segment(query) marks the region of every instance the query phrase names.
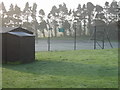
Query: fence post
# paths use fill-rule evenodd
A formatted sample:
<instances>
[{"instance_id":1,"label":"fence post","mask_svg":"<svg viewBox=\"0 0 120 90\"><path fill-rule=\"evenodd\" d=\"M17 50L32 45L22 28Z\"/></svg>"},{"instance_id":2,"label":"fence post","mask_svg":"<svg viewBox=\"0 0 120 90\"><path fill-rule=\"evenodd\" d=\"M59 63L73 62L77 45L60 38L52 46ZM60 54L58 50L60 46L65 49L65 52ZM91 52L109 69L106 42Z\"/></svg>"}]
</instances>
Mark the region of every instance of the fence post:
<instances>
[{"instance_id":1,"label":"fence post","mask_svg":"<svg viewBox=\"0 0 120 90\"><path fill-rule=\"evenodd\" d=\"M96 27L95 25L94 36L94 49L96 49Z\"/></svg>"},{"instance_id":2,"label":"fence post","mask_svg":"<svg viewBox=\"0 0 120 90\"><path fill-rule=\"evenodd\" d=\"M75 30L74 41L74 50L76 50L76 21L75 23Z\"/></svg>"}]
</instances>

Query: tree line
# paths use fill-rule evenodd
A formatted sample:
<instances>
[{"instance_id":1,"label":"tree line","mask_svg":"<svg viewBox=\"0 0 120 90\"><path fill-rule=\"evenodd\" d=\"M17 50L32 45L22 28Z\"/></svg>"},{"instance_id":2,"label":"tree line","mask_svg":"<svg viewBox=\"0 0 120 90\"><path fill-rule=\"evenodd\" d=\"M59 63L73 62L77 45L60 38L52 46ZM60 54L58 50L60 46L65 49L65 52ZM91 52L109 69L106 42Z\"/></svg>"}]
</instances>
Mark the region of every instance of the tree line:
<instances>
[{"instance_id":1,"label":"tree line","mask_svg":"<svg viewBox=\"0 0 120 90\"><path fill-rule=\"evenodd\" d=\"M57 6L54 5L49 13L46 15L43 9L40 9L39 12L37 12L38 8L37 9L37 4L35 3L34 2L32 6L29 5L29 2L26 2L26 4L23 10L21 10L21 8L16 5L11 4L9 10L6 10L5 6L3 2L0 5L0 14L2 21L1 23L2 27L17 27L21 25L23 27L29 30L33 31L37 38L38 37L47 37L48 35L49 29L51 32L51 37L66 36L74 36L75 28L78 36L91 36L93 32L94 28L94 25L101 25L101 27L106 27L106 28L111 36L114 38L116 37L118 29L117 30L118 12L118 2L114 1L112 3L106 2L105 2L104 6L96 5L90 2L88 2L85 4L84 5L78 4L78 6L75 10L69 9L68 9L66 4L64 3ZM64 30L62 33L61 31L60 33L59 28L63 28Z\"/></svg>"}]
</instances>

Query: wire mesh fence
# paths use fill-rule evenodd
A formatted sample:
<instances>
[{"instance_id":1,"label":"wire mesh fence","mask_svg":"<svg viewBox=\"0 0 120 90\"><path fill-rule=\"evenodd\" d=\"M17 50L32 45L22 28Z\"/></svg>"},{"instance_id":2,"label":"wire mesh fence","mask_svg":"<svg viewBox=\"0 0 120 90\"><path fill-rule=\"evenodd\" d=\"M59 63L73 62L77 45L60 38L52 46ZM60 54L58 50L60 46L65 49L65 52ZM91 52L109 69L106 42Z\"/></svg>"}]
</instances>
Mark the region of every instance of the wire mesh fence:
<instances>
[{"instance_id":1,"label":"wire mesh fence","mask_svg":"<svg viewBox=\"0 0 120 90\"><path fill-rule=\"evenodd\" d=\"M76 37L76 43L75 41L75 37L52 37L48 38L38 38L36 41L35 46L35 50L38 51L54 51L69 50L75 50L88 49L94 49L94 40L91 40L90 37ZM104 45L104 49L110 49L111 47L108 41L106 40L105 39ZM118 48L118 42L116 41L111 41L111 43L113 47L114 48ZM96 48L97 49L101 49L97 43ZM102 42L100 41L98 41L101 46L102 44ZM75 48L76 46L76 49Z\"/></svg>"}]
</instances>

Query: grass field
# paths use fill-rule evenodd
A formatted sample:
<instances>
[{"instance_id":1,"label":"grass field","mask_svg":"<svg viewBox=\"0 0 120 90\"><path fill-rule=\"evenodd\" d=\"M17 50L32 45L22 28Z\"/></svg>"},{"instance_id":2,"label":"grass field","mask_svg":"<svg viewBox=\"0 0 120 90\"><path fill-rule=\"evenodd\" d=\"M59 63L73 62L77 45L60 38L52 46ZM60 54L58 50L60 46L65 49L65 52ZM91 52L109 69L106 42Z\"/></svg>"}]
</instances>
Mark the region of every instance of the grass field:
<instances>
[{"instance_id":1,"label":"grass field","mask_svg":"<svg viewBox=\"0 0 120 90\"><path fill-rule=\"evenodd\" d=\"M64 51L44 52L40 52L36 53L36 61L32 63L27 64L15 65L3 65L3 88L117 88L118 86L118 49L108 49L104 50L84 50L68 51Z\"/></svg>"}]
</instances>

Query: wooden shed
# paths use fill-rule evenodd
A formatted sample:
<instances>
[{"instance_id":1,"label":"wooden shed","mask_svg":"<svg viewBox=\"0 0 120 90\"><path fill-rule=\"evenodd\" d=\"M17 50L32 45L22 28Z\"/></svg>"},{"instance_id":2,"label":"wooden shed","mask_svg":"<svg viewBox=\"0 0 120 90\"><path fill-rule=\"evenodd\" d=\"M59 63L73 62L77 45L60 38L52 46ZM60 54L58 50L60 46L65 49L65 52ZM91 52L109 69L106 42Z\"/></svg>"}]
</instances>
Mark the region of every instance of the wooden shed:
<instances>
[{"instance_id":1,"label":"wooden shed","mask_svg":"<svg viewBox=\"0 0 120 90\"><path fill-rule=\"evenodd\" d=\"M26 63L31 62L35 60L35 37L31 31L24 29L20 27L18 28L2 28L2 33L1 31L2 37L2 63L9 63L13 62L20 63Z\"/></svg>"}]
</instances>

